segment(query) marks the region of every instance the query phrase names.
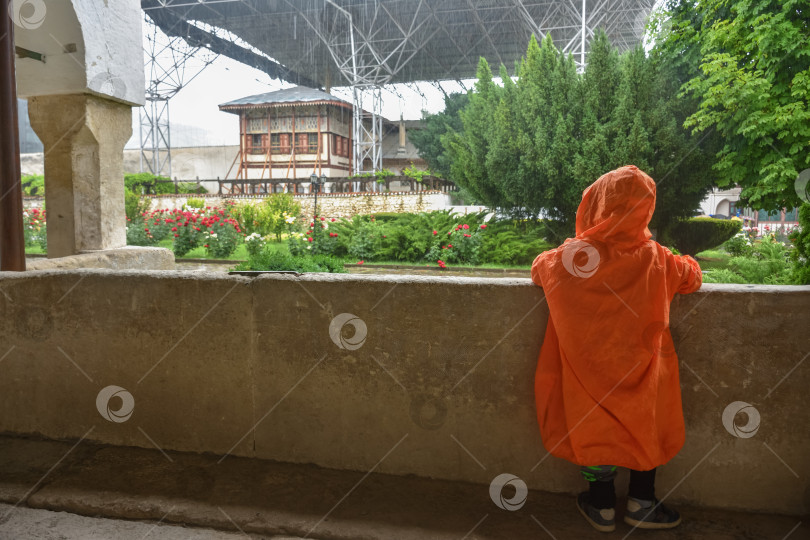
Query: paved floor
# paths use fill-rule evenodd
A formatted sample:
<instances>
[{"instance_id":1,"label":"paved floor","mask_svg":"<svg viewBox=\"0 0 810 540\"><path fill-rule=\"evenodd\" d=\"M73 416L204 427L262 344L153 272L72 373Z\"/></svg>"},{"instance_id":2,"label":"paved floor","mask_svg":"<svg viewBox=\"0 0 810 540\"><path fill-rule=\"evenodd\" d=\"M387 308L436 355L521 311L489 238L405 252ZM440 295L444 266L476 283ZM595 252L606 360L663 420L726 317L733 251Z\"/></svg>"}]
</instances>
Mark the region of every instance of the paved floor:
<instances>
[{"instance_id":1,"label":"paved floor","mask_svg":"<svg viewBox=\"0 0 810 540\"><path fill-rule=\"evenodd\" d=\"M240 532L227 532L153 522L135 521L81 516L69 513L0 504L0 516L8 516L0 524L0 540L152 540L243 540L247 539L288 540L300 540L300 537L292 537L248 535Z\"/></svg>"},{"instance_id":2,"label":"paved floor","mask_svg":"<svg viewBox=\"0 0 810 540\"><path fill-rule=\"evenodd\" d=\"M593 531L575 509L572 496L531 491L524 507L514 512L498 508L489 497L488 486L417 478L334 470L316 467L230 457L219 463L216 456L89 444L0 437L0 504L0 539L50 538L148 538L160 532L156 538L235 538L299 537L344 540L448 540L593 539L619 538L667 540L682 539L758 539L796 540L810 538L809 518L729 512L703 508L680 507L685 523L671 531L636 531L620 522L611 536ZM51 511L41 514L33 508Z\"/></svg>"}]
</instances>

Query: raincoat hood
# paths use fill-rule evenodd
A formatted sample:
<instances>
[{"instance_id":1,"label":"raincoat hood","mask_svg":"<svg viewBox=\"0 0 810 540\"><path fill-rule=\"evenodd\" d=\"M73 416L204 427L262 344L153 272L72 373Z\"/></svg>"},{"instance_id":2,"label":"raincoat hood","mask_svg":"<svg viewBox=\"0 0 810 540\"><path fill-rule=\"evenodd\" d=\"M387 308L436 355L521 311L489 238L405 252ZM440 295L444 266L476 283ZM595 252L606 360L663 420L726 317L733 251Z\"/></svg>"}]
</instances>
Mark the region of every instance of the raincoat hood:
<instances>
[{"instance_id":1,"label":"raincoat hood","mask_svg":"<svg viewBox=\"0 0 810 540\"><path fill-rule=\"evenodd\" d=\"M633 165L627 165L603 175L584 191L582 200L578 208L576 220L576 238L581 239L590 238L604 242L608 241L625 246L633 245L645 242L652 237L648 227L655 208L656 188L654 181L645 173Z\"/></svg>"}]
</instances>

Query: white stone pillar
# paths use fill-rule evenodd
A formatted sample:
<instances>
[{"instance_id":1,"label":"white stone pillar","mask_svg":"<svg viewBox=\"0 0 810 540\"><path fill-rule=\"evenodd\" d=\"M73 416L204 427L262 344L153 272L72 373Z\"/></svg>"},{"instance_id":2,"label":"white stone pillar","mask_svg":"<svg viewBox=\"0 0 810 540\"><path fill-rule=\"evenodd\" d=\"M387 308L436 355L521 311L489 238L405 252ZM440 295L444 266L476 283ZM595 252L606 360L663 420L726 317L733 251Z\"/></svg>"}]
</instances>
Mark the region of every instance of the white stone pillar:
<instances>
[{"instance_id":1,"label":"white stone pillar","mask_svg":"<svg viewBox=\"0 0 810 540\"><path fill-rule=\"evenodd\" d=\"M48 254L50 258L66 256L85 251L116 248L126 246L123 174L123 147L131 135L131 107L112 100L86 94L33 97L29 99L29 116L32 127L43 143L45 156L45 182L48 240Z\"/></svg>"}]
</instances>

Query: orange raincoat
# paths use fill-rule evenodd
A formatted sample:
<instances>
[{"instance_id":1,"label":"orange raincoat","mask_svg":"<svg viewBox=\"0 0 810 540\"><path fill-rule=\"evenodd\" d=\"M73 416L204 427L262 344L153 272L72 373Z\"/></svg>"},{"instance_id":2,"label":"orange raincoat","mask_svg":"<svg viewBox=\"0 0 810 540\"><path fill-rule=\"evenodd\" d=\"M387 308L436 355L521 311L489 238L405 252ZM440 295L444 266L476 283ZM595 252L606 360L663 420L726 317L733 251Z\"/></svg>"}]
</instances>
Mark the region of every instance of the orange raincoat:
<instances>
[{"instance_id":1,"label":"orange raincoat","mask_svg":"<svg viewBox=\"0 0 810 540\"><path fill-rule=\"evenodd\" d=\"M540 254L532 265L532 280L543 288L551 311L537 367L535 385L537 412L544 447L552 454L580 465L613 465L646 471L668 462L683 446L685 435L677 360L669 328L670 303L676 293L692 293L702 285L701 271L695 259L675 255L652 239L648 226L655 207L656 186L652 178L634 166L625 166L604 175L585 190L576 217L576 238L566 240L560 247Z\"/></svg>"}]
</instances>

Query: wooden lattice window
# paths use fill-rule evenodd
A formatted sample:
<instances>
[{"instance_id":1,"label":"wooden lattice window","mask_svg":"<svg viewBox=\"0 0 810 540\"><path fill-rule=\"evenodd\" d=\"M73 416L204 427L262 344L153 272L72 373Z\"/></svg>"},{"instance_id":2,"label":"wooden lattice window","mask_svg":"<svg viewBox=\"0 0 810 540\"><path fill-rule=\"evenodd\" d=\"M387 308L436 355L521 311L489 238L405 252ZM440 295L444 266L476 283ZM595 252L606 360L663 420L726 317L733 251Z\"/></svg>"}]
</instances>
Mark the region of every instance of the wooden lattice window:
<instances>
[{"instance_id":1,"label":"wooden lattice window","mask_svg":"<svg viewBox=\"0 0 810 540\"><path fill-rule=\"evenodd\" d=\"M263 154L266 150L265 146L266 144L266 134L251 134L247 136L248 147L248 151L253 154Z\"/></svg>"},{"instance_id":2,"label":"wooden lattice window","mask_svg":"<svg viewBox=\"0 0 810 540\"><path fill-rule=\"evenodd\" d=\"M278 154L290 154L291 150L291 134L287 133L282 133L280 134L273 134L278 136L279 140ZM274 150L275 153L275 147Z\"/></svg>"},{"instance_id":3,"label":"wooden lattice window","mask_svg":"<svg viewBox=\"0 0 810 540\"><path fill-rule=\"evenodd\" d=\"M338 156L345 157L349 157L349 140L345 137L335 135L335 149L334 154Z\"/></svg>"},{"instance_id":4,"label":"wooden lattice window","mask_svg":"<svg viewBox=\"0 0 810 540\"><path fill-rule=\"evenodd\" d=\"M301 154L308 152L308 133L297 133L296 136L296 141L295 152Z\"/></svg>"}]
</instances>

